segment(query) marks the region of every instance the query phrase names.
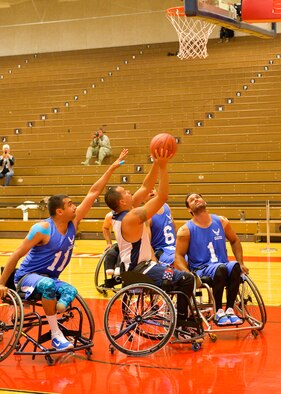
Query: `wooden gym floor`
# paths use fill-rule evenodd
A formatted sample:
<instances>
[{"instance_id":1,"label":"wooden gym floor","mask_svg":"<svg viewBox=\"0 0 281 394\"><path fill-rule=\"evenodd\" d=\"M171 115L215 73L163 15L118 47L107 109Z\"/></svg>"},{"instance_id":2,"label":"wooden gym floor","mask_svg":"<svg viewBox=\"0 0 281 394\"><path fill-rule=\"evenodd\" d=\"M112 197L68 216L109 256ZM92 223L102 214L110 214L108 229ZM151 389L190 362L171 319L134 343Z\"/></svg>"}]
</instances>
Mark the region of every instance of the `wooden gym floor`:
<instances>
[{"instance_id":1,"label":"wooden gym floor","mask_svg":"<svg viewBox=\"0 0 281 394\"><path fill-rule=\"evenodd\" d=\"M281 327L281 246L277 243L266 244L262 243L243 243L245 263L250 269L250 274L262 294L268 312L268 321L262 333L255 339L249 331L221 333L215 343L206 338L202 347L198 352L193 352L190 345L168 345L155 354L144 357L129 357L117 351L112 356L108 350L108 343L103 330L103 314L108 299L98 294L94 288L93 279L96 265L104 246L104 241L94 241L76 240L72 261L61 277L77 287L80 293L88 302L94 314L96 329L92 360L86 360L83 354L67 355L58 357L54 366L48 366L44 358L38 356L34 361L28 356L17 357L12 355L0 363L0 393L7 393L84 393L109 394L119 392L123 394L147 394L159 392L166 394L237 393L256 394L263 393L267 390L272 393L281 393L281 372L279 360L281 349L280 331ZM8 256L22 240L6 240L0 239L0 266L4 265Z\"/></svg>"}]
</instances>

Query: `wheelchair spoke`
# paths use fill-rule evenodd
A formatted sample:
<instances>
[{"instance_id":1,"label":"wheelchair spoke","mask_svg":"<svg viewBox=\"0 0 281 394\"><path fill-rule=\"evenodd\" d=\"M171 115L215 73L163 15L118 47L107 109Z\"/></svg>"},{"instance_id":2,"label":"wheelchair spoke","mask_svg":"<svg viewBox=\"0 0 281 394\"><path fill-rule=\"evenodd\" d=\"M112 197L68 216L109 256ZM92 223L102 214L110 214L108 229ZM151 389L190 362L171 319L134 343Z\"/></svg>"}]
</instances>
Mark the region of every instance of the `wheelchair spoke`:
<instances>
[{"instance_id":1,"label":"wheelchair spoke","mask_svg":"<svg viewBox=\"0 0 281 394\"><path fill-rule=\"evenodd\" d=\"M173 333L175 326L175 311L172 303L169 297L160 289L148 284L142 284L140 285L131 285L121 290L112 298L107 307L104 320L105 324L105 331L108 338L112 345L121 351L127 354L138 355L150 353L159 350L169 340Z\"/></svg>"},{"instance_id":2,"label":"wheelchair spoke","mask_svg":"<svg viewBox=\"0 0 281 394\"><path fill-rule=\"evenodd\" d=\"M2 301L0 298L0 361L2 361L9 356L16 346L21 333L23 322L23 311L21 301L18 295L13 290L9 290L7 296Z\"/></svg>"},{"instance_id":3,"label":"wheelchair spoke","mask_svg":"<svg viewBox=\"0 0 281 394\"><path fill-rule=\"evenodd\" d=\"M257 288L250 278L246 275L244 282L240 286L238 296L235 304L235 308L239 315L244 319L252 326L260 330L263 328L266 322L266 311L263 302L262 298Z\"/></svg>"},{"instance_id":4,"label":"wheelchair spoke","mask_svg":"<svg viewBox=\"0 0 281 394\"><path fill-rule=\"evenodd\" d=\"M128 325L127 324L125 329L121 328L118 334L113 336L115 340L119 339L121 337L127 334L131 332L129 331L134 331L137 325L137 322L133 322L132 324ZM120 327L123 327L123 323L122 326Z\"/></svg>"}]
</instances>

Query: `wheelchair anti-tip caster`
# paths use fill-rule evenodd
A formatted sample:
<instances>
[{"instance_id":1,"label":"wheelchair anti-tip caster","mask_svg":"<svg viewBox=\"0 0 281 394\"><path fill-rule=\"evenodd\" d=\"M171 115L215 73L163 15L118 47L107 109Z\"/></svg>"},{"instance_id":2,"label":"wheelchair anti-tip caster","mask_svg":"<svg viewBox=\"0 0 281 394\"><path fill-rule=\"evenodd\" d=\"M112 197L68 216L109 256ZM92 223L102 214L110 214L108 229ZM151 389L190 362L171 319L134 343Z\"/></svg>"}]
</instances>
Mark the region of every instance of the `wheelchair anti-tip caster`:
<instances>
[{"instance_id":1,"label":"wheelchair anti-tip caster","mask_svg":"<svg viewBox=\"0 0 281 394\"><path fill-rule=\"evenodd\" d=\"M192 350L196 352L200 350L201 346L201 343L195 342L193 343L192 344Z\"/></svg>"},{"instance_id":2,"label":"wheelchair anti-tip caster","mask_svg":"<svg viewBox=\"0 0 281 394\"><path fill-rule=\"evenodd\" d=\"M259 334L257 330L253 329L251 332L254 338L258 338L257 337Z\"/></svg>"},{"instance_id":3,"label":"wheelchair anti-tip caster","mask_svg":"<svg viewBox=\"0 0 281 394\"><path fill-rule=\"evenodd\" d=\"M217 335L212 333L209 333L209 337L212 342L216 342L217 340Z\"/></svg>"},{"instance_id":4,"label":"wheelchair anti-tip caster","mask_svg":"<svg viewBox=\"0 0 281 394\"><path fill-rule=\"evenodd\" d=\"M111 354L114 354L115 350L114 346L110 345L109 346L109 350Z\"/></svg>"},{"instance_id":5,"label":"wheelchair anti-tip caster","mask_svg":"<svg viewBox=\"0 0 281 394\"><path fill-rule=\"evenodd\" d=\"M46 355L45 358L49 366L55 365L53 364L55 363L53 358L49 355Z\"/></svg>"}]
</instances>

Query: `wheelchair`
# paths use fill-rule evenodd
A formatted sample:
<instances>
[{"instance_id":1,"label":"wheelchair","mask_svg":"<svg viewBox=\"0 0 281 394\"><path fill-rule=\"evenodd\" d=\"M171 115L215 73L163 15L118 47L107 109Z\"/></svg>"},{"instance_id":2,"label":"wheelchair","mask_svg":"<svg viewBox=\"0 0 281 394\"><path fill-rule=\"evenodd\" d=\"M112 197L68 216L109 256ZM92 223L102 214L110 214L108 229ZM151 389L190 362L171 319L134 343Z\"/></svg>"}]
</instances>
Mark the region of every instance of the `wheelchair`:
<instances>
[{"instance_id":1,"label":"wheelchair","mask_svg":"<svg viewBox=\"0 0 281 394\"><path fill-rule=\"evenodd\" d=\"M255 338L264 327L267 320L267 314L263 299L257 287L251 278L247 274L243 274L242 273L237 297L233 308L237 316L242 320L242 324L236 325L218 326L215 319L216 307L212 291L212 279L208 277L201 277L202 283L200 288L196 290L196 297L197 303L203 323L204 330L209 336L212 341L216 341L217 337L216 333L231 331L241 331L250 330Z\"/></svg>"},{"instance_id":2,"label":"wheelchair","mask_svg":"<svg viewBox=\"0 0 281 394\"><path fill-rule=\"evenodd\" d=\"M106 259L114 248L115 248L116 244L115 243L112 247L104 251L98 262L95 272L94 279L94 283L96 288L99 293L105 296L107 296L108 291L112 291L116 293L121 287L122 280L120 275L116 276L111 276L113 275L108 276L106 273L105 262ZM118 263L116 259L117 265Z\"/></svg>"},{"instance_id":3,"label":"wheelchair","mask_svg":"<svg viewBox=\"0 0 281 394\"><path fill-rule=\"evenodd\" d=\"M38 296L31 299L25 300L23 293L17 292L14 286L12 274L7 283L8 291L7 295L0 300L0 361L4 360L12 353L15 355L31 355L33 360L38 355L44 356L49 366L55 363L53 356L62 353L73 353L81 350L85 351L87 358L91 358L95 328L94 320L91 312L83 298L78 293L65 312L58 314L58 324L60 329L66 338L73 343L74 347L69 349L61 350L50 348L51 334L48 322L43 309L41 300Z\"/></svg>"},{"instance_id":4,"label":"wheelchair","mask_svg":"<svg viewBox=\"0 0 281 394\"><path fill-rule=\"evenodd\" d=\"M199 310L194 295L190 299L185 294L178 291L172 291L168 293L153 284L153 281L147 276L140 273L139 272L123 272L121 275L123 288L117 291L106 307L104 318L104 327L106 335L110 343L109 349L112 354L116 349L128 355L137 356L141 356L157 352L169 342L174 343L191 343L194 351L199 350L202 342L205 335L203 329ZM181 294L186 297L190 312L187 320L181 325L177 322L176 313L176 300L179 294Z\"/></svg>"}]
</instances>

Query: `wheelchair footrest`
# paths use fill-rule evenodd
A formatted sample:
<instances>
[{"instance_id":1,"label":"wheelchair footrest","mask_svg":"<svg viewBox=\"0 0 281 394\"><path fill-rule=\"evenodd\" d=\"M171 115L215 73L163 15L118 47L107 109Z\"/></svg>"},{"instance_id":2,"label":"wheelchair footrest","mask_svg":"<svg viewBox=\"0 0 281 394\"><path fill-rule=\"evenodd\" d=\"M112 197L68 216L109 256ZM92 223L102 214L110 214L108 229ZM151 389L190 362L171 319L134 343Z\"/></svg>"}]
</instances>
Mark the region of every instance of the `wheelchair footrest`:
<instances>
[{"instance_id":1,"label":"wheelchair footrest","mask_svg":"<svg viewBox=\"0 0 281 394\"><path fill-rule=\"evenodd\" d=\"M113 277L109 279L106 279L105 282L104 287L107 288L112 288L117 285L121 283L121 278L119 277Z\"/></svg>"}]
</instances>

